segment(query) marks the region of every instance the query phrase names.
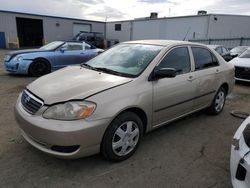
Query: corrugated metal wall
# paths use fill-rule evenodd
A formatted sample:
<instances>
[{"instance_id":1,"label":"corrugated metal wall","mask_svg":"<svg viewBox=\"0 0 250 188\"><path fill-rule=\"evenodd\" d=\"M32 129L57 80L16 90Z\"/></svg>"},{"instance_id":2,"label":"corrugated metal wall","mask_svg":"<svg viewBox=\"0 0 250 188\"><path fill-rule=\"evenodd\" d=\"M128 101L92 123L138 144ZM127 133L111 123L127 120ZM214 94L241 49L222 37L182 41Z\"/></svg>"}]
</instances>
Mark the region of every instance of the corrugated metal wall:
<instances>
[{"instance_id":1,"label":"corrugated metal wall","mask_svg":"<svg viewBox=\"0 0 250 188\"><path fill-rule=\"evenodd\" d=\"M195 42L206 44L217 45L222 45L230 49L235 47L238 46L250 46L250 38L227 38L221 39L223 38L219 39L220 38L216 39L204 39L190 40L188 41Z\"/></svg>"},{"instance_id":2,"label":"corrugated metal wall","mask_svg":"<svg viewBox=\"0 0 250 188\"><path fill-rule=\"evenodd\" d=\"M100 32L105 34L105 23L103 22L85 21L84 19L83 21L75 19L71 19L54 17L50 17L33 15L26 14L10 13L6 13L5 11L1 12L0 10L0 31L5 32L6 40L12 41L16 41L18 36L17 37L16 18L17 17L36 19L42 19L43 21L43 26L44 40L48 42L49 42L57 40L71 40L73 37L73 25L74 23L85 24L90 24L91 26L91 31L96 32Z\"/></svg>"}]
</instances>

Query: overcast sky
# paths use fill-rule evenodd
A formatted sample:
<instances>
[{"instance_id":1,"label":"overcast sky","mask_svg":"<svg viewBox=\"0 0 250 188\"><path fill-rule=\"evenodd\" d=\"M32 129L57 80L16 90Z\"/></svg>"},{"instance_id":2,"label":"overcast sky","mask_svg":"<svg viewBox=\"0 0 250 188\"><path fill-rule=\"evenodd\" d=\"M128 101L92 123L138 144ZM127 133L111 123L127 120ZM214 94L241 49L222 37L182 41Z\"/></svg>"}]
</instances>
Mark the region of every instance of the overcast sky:
<instances>
[{"instance_id":1,"label":"overcast sky","mask_svg":"<svg viewBox=\"0 0 250 188\"><path fill-rule=\"evenodd\" d=\"M196 15L198 10L206 10L210 13L231 14L235 14L250 15L250 0L0 0L0 9L5 10L38 14L77 18L104 21L107 17L107 21L123 20L149 16L150 12L158 12L159 17L179 16L186 15Z\"/></svg>"}]
</instances>

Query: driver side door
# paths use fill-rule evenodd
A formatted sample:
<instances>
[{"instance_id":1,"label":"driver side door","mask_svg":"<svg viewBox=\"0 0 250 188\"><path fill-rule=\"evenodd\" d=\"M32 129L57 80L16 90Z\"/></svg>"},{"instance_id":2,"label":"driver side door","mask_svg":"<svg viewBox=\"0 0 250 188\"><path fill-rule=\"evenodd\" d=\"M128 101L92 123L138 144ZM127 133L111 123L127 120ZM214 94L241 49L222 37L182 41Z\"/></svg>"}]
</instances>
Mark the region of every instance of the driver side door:
<instances>
[{"instance_id":1,"label":"driver side door","mask_svg":"<svg viewBox=\"0 0 250 188\"><path fill-rule=\"evenodd\" d=\"M157 68L172 68L176 69L176 77L172 78L164 78L153 81L153 126L158 126L165 123L170 120L177 118L188 113L192 111L193 108L194 98L196 87L195 73L191 70L193 69L191 63L190 54L189 50L187 46L182 47L177 47L173 49L164 57L160 63Z\"/></svg>"}]
</instances>

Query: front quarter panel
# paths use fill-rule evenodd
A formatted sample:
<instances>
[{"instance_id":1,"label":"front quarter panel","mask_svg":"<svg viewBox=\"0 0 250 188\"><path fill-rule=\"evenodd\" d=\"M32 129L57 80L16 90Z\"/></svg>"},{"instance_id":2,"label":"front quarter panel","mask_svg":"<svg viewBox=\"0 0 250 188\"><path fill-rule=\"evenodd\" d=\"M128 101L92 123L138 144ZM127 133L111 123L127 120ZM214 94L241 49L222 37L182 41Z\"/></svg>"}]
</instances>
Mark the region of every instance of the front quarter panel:
<instances>
[{"instance_id":1,"label":"front quarter panel","mask_svg":"<svg viewBox=\"0 0 250 188\"><path fill-rule=\"evenodd\" d=\"M128 83L105 91L88 98L86 100L95 102L98 105L93 115L88 120L94 120L108 118L114 119L117 115L126 110L130 108L139 108L146 113L148 125L150 125L152 120L152 82L148 82L146 78L140 79L136 80L136 79ZM150 126L148 126L146 131L150 130Z\"/></svg>"}]
</instances>

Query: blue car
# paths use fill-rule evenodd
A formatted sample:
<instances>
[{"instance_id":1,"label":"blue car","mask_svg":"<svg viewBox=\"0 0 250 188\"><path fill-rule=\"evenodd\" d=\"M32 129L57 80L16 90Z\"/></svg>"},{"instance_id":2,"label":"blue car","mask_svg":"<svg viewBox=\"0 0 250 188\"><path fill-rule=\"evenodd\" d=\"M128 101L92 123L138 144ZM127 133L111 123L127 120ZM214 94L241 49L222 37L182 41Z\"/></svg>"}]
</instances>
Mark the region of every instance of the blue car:
<instances>
[{"instance_id":1,"label":"blue car","mask_svg":"<svg viewBox=\"0 0 250 188\"><path fill-rule=\"evenodd\" d=\"M75 65L83 63L94 57L104 51L101 49L99 49L91 45L84 42L66 41L56 41L48 44L38 49L24 50L20 50L11 52L5 56L4 61L6 71L10 73L19 74L29 74L33 76L40 76L44 75L61 68L71 65Z\"/></svg>"}]
</instances>

